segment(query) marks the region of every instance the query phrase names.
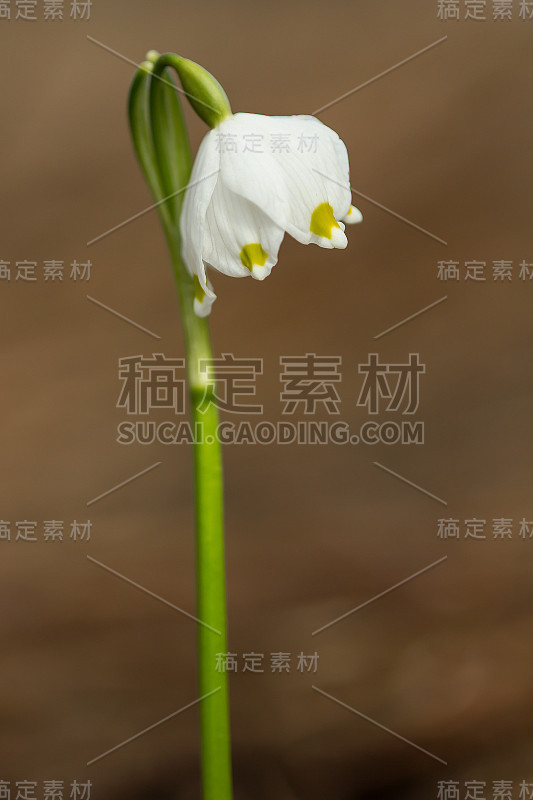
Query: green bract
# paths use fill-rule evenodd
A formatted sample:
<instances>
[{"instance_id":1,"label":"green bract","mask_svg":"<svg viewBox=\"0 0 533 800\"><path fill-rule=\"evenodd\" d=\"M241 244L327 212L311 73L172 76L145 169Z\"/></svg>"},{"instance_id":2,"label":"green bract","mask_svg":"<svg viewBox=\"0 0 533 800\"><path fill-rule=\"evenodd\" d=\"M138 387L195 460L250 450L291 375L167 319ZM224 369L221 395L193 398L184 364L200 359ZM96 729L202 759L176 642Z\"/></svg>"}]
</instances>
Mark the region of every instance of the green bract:
<instances>
[{"instance_id":1,"label":"green bract","mask_svg":"<svg viewBox=\"0 0 533 800\"><path fill-rule=\"evenodd\" d=\"M147 53L132 82L129 99L129 116L131 132L136 153L150 188L159 205L159 211L163 219L175 226L180 214L184 190L189 180L192 164L187 131L175 84L169 68L174 69L183 88L182 92L200 118L212 128L232 115L227 95L216 79L200 65L172 53L159 54L155 49Z\"/></svg>"},{"instance_id":2,"label":"green bract","mask_svg":"<svg viewBox=\"0 0 533 800\"><path fill-rule=\"evenodd\" d=\"M230 104L226 94L220 84L209 72L199 65L189 60L170 53L160 55L154 66L154 74L158 74L166 66L173 67L176 71L188 100L198 115L209 127L213 128L232 115Z\"/></svg>"}]
</instances>

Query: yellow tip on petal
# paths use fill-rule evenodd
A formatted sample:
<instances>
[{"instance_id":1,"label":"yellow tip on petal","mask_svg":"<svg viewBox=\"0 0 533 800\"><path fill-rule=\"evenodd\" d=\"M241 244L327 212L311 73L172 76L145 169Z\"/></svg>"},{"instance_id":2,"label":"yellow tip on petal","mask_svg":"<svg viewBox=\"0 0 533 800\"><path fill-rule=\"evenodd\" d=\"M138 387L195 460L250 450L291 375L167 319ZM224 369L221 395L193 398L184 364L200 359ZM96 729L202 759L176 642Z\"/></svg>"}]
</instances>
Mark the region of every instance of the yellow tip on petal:
<instances>
[{"instance_id":1,"label":"yellow tip on petal","mask_svg":"<svg viewBox=\"0 0 533 800\"><path fill-rule=\"evenodd\" d=\"M266 261L269 254L265 251L260 243L251 243L244 246L240 253L240 258L241 262L250 272L253 277L260 280L264 279L270 272L270 268L265 266Z\"/></svg>"},{"instance_id":2,"label":"yellow tip on petal","mask_svg":"<svg viewBox=\"0 0 533 800\"><path fill-rule=\"evenodd\" d=\"M196 274L193 276L194 290L194 298L193 305L195 314L199 317L205 317L209 315L211 311L211 307L214 301L215 297L208 297L200 283L198 276ZM210 284L209 287L211 289Z\"/></svg>"},{"instance_id":3,"label":"yellow tip on petal","mask_svg":"<svg viewBox=\"0 0 533 800\"><path fill-rule=\"evenodd\" d=\"M205 297L205 292L200 283L198 276L195 274L193 277L194 289L195 299L199 302L197 303L202 303Z\"/></svg>"},{"instance_id":4,"label":"yellow tip on petal","mask_svg":"<svg viewBox=\"0 0 533 800\"><path fill-rule=\"evenodd\" d=\"M363 215L359 209L352 205L351 205L346 215L343 219L343 222L350 224L356 224L360 223L363 219Z\"/></svg>"},{"instance_id":5,"label":"yellow tip on petal","mask_svg":"<svg viewBox=\"0 0 533 800\"><path fill-rule=\"evenodd\" d=\"M310 231L317 236L332 240L332 235L335 228L341 228L334 216L332 206L328 203L322 203L316 207L311 216Z\"/></svg>"}]
</instances>

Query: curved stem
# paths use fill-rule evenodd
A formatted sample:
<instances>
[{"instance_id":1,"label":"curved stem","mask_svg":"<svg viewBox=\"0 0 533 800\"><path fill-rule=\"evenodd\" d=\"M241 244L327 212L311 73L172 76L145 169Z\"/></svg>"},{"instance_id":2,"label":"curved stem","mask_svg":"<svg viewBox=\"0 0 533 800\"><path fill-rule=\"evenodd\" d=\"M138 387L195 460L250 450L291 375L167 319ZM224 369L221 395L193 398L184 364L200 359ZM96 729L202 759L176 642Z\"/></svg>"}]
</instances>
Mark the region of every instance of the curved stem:
<instances>
[{"instance_id":1,"label":"curved stem","mask_svg":"<svg viewBox=\"0 0 533 800\"><path fill-rule=\"evenodd\" d=\"M200 703L202 779L204 800L232 800L232 783L228 678L225 671L217 672L217 654L227 652L227 642L222 451L218 436L218 410L214 400L214 384L207 370L201 371L202 362L212 361L212 350L207 319L197 317L193 310L194 284L182 260L179 227L179 219L184 193L190 175L192 159L181 108L165 66L177 66L162 58L154 70L154 77L149 75L153 65L148 62L137 74L130 89L129 114L134 147L153 194L159 203L158 211L170 252L177 289L184 332L188 381L193 429L202 431L199 437L195 434L194 467L197 592L197 616L204 624L198 624L199 697L204 698Z\"/></svg>"}]
</instances>

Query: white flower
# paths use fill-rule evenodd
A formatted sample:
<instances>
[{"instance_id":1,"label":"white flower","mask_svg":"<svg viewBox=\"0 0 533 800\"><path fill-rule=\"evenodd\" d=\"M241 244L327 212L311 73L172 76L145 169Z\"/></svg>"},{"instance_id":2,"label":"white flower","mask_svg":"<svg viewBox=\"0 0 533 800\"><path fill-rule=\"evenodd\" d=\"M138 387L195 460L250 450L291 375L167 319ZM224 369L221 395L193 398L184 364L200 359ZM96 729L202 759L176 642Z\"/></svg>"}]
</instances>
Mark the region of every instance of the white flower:
<instances>
[{"instance_id":1,"label":"white flower","mask_svg":"<svg viewBox=\"0 0 533 800\"><path fill-rule=\"evenodd\" d=\"M361 212L351 205L348 155L344 144L336 133L312 116L271 117L239 112L223 121L207 134L200 145L185 198L181 219L182 251L186 266L195 279L195 313L200 316L208 315L216 296L206 274L206 265L233 277L251 276L259 280L266 278L277 261L279 248L286 232L303 244L314 243L326 248L346 248L345 223L356 223L362 220Z\"/></svg>"}]
</instances>

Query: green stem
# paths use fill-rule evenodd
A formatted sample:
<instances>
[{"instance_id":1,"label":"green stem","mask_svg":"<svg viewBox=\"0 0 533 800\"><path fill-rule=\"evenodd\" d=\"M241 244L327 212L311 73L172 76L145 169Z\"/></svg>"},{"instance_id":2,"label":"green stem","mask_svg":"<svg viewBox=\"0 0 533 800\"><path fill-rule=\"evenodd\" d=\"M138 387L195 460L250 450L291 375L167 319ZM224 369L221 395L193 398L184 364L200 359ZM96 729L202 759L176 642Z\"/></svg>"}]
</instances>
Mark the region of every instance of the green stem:
<instances>
[{"instance_id":1,"label":"green stem","mask_svg":"<svg viewBox=\"0 0 533 800\"><path fill-rule=\"evenodd\" d=\"M191 412L194 429L202 428L202 435L194 445L194 471L196 528L197 615L201 621L214 628L216 632L202 625L198 626L199 693L201 697L210 693L200 704L202 776L204 800L232 800L232 785L228 677L225 671L216 671L217 653L227 653L227 625L224 538L223 475L221 446L217 436L219 419L218 410L214 401L214 386L208 375L200 371L200 360L212 360L212 355L208 322L196 316L193 310L194 286L181 261L177 236L167 230L167 240L170 248L179 297L185 337Z\"/></svg>"},{"instance_id":2,"label":"green stem","mask_svg":"<svg viewBox=\"0 0 533 800\"><path fill-rule=\"evenodd\" d=\"M199 695L202 699L200 705L202 779L204 800L232 800L232 784L228 680L226 671L217 671L217 653L227 653L227 626L224 543L223 475L221 446L217 437L219 421L212 378L207 371L201 371L201 362L211 362L212 354L208 320L197 316L193 311L194 283L182 260L179 223L185 188L190 176L192 158L182 111L167 66L177 67L176 58L164 56L155 63L145 62L134 78L129 95L129 120L136 154L158 205L158 211L171 256L183 323L191 412L193 428L202 432L193 446L196 532L197 615L203 624L198 624Z\"/></svg>"}]
</instances>

